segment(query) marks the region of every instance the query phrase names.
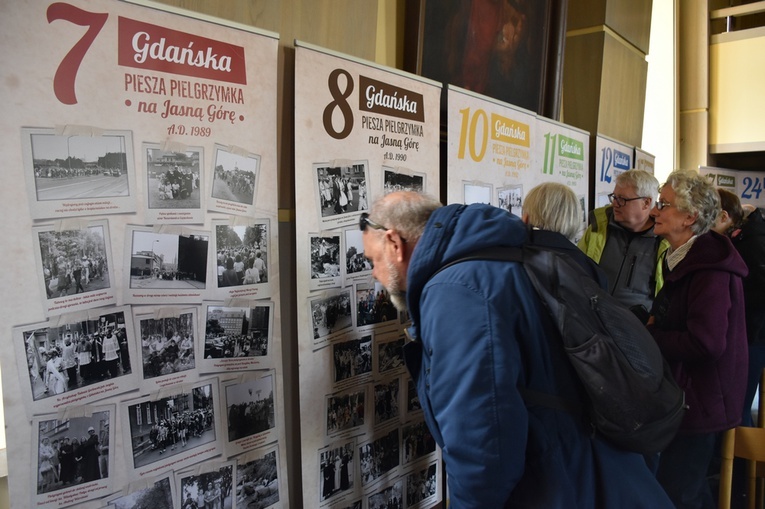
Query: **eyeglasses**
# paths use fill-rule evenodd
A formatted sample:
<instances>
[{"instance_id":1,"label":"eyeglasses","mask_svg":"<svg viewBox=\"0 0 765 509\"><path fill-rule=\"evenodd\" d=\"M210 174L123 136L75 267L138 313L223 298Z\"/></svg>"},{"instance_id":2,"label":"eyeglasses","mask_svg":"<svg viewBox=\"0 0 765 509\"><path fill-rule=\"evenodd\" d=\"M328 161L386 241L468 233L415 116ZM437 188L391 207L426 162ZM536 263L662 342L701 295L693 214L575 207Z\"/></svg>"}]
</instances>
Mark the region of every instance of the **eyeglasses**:
<instances>
[{"instance_id":1,"label":"eyeglasses","mask_svg":"<svg viewBox=\"0 0 765 509\"><path fill-rule=\"evenodd\" d=\"M658 200L655 204L656 208L661 211L662 210L667 207L671 207L672 205L671 203L663 200Z\"/></svg>"},{"instance_id":2,"label":"eyeglasses","mask_svg":"<svg viewBox=\"0 0 765 509\"><path fill-rule=\"evenodd\" d=\"M363 233L368 226L373 229L385 231L391 229L371 220L368 213L365 212L360 215L359 222L359 228ZM402 242L406 243L406 239L399 235L402 241Z\"/></svg>"},{"instance_id":3,"label":"eyeglasses","mask_svg":"<svg viewBox=\"0 0 765 509\"><path fill-rule=\"evenodd\" d=\"M621 207L625 206L627 202L646 198L640 196L632 198L626 198L618 196L612 193L607 196L610 203L617 205Z\"/></svg>"}]
</instances>

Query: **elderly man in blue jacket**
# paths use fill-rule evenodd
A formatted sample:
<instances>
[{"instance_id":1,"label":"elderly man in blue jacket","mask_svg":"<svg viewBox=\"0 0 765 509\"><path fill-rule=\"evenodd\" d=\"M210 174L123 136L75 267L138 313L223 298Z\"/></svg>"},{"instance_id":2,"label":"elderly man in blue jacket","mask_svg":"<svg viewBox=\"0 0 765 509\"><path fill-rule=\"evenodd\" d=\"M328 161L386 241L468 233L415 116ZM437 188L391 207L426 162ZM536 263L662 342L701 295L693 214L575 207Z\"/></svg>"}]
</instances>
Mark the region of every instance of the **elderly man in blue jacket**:
<instances>
[{"instance_id":1,"label":"elderly man in blue jacket","mask_svg":"<svg viewBox=\"0 0 765 509\"><path fill-rule=\"evenodd\" d=\"M435 274L441 266L478 249L494 246L520 246L526 239L526 227L519 218L495 207L477 204L444 206L425 195L409 192L395 192L382 197L360 218L365 254L374 264L373 275L388 289L395 305L408 309L412 322L405 354L430 431L441 448L446 464L451 508L522 508L527 509L582 508L672 508L670 501L639 454L624 451L595 436L585 421L561 410L526 405L520 392L524 388L561 396L577 405L585 397L538 297L520 264L506 261L464 261Z\"/></svg>"}]
</instances>

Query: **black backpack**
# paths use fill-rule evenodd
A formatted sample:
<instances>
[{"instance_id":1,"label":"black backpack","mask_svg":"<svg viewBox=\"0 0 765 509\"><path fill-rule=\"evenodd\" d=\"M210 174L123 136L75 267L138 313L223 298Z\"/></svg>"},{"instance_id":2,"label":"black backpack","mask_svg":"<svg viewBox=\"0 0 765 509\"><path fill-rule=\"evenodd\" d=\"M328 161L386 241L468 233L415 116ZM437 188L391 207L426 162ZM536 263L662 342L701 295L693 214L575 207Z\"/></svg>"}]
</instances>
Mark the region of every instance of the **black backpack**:
<instances>
[{"instance_id":1,"label":"black backpack","mask_svg":"<svg viewBox=\"0 0 765 509\"><path fill-rule=\"evenodd\" d=\"M442 266L438 272L454 264L469 260L500 260L521 262L528 276L560 333L565 352L589 396L586 413L596 431L621 448L645 454L660 452L672 441L680 425L686 409L684 393L676 383L653 337L635 315L598 285L576 261L555 250L528 244L521 247L495 247L476 251ZM520 392L527 404L539 404L571 412L572 404L557 396L524 389Z\"/></svg>"}]
</instances>

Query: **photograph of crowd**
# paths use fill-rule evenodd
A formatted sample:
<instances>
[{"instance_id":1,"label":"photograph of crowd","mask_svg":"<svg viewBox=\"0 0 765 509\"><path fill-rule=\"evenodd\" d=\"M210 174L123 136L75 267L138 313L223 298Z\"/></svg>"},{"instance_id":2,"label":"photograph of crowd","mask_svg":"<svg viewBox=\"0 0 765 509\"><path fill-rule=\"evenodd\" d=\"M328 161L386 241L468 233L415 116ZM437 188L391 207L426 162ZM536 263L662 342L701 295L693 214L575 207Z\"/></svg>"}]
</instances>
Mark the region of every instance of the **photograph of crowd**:
<instances>
[{"instance_id":1,"label":"photograph of crowd","mask_svg":"<svg viewBox=\"0 0 765 509\"><path fill-rule=\"evenodd\" d=\"M133 230L131 239L130 289L206 289L206 284L209 237L205 235L184 235L155 233L151 231Z\"/></svg>"},{"instance_id":2,"label":"photograph of crowd","mask_svg":"<svg viewBox=\"0 0 765 509\"><path fill-rule=\"evenodd\" d=\"M241 464L237 463L237 484L236 488L237 500L236 508L259 509L264 509L272 506L279 501L278 464L275 451L267 453L261 457Z\"/></svg>"},{"instance_id":3,"label":"photograph of crowd","mask_svg":"<svg viewBox=\"0 0 765 509\"><path fill-rule=\"evenodd\" d=\"M420 404L418 395L416 390L416 386L412 380L407 380L407 413L409 414L418 411L423 410Z\"/></svg>"},{"instance_id":4,"label":"photograph of crowd","mask_svg":"<svg viewBox=\"0 0 765 509\"><path fill-rule=\"evenodd\" d=\"M367 162L344 166L335 167L325 166L316 166L316 189L318 190L320 207L322 217L334 216L352 212L360 212L368 210Z\"/></svg>"},{"instance_id":5,"label":"photograph of crowd","mask_svg":"<svg viewBox=\"0 0 765 509\"><path fill-rule=\"evenodd\" d=\"M171 484L169 476L157 481L142 489L136 490L128 494L108 501L108 509L174 509Z\"/></svg>"},{"instance_id":6,"label":"photograph of crowd","mask_svg":"<svg viewBox=\"0 0 765 509\"><path fill-rule=\"evenodd\" d=\"M271 307L267 305L257 305L253 307L226 307L209 305L207 309L204 354L204 359L211 359L249 357L260 357L268 355L270 315Z\"/></svg>"},{"instance_id":7,"label":"photograph of crowd","mask_svg":"<svg viewBox=\"0 0 765 509\"><path fill-rule=\"evenodd\" d=\"M363 232L356 227L345 230L346 269L346 275L355 274L370 273L373 268L373 263L364 256L363 237Z\"/></svg>"},{"instance_id":8,"label":"photograph of crowd","mask_svg":"<svg viewBox=\"0 0 765 509\"><path fill-rule=\"evenodd\" d=\"M249 205L253 205L254 201L260 158L254 155L246 156L232 153L217 147L215 158L212 191L212 197L223 200Z\"/></svg>"},{"instance_id":9,"label":"photograph of crowd","mask_svg":"<svg viewBox=\"0 0 765 509\"><path fill-rule=\"evenodd\" d=\"M88 417L81 417L62 420L43 420L38 423L37 494L43 494L102 479L108 478L110 439L110 411L99 411Z\"/></svg>"},{"instance_id":10,"label":"photograph of crowd","mask_svg":"<svg viewBox=\"0 0 765 509\"><path fill-rule=\"evenodd\" d=\"M22 332L26 355L33 400L40 400L93 384L131 374L130 344L135 340L128 336L124 312L102 314L92 319L62 323L55 327L44 327Z\"/></svg>"},{"instance_id":11,"label":"photograph of crowd","mask_svg":"<svg viewBox=\"0 0 765 509\"><path fill-rule=\"evenodd\" d=\"M385 435L359 447L359 455L361 470L361 481L363 487L373 482L392 469L398 467L400 462L399 445L399 428L394 428Z\"/></svg>"},{"instance_id":12,"label":"photograph of crowd","mask_svg":"<svg viewBox=\"0 0 765 509\"><path fill-rule=\"evenodd\" d=\"M437 488L437 481L436 477L437 469L437 464L435 463L426 468L418 471L413 472L406 477L406 507L410 507L435 495Z\"/></svg>"},{"instance_id":13,"label":"photograph of crowd","mask_svg":"<svg viewBox=\"0 0 765 509\"><path fill-rule=\"evenodd\" d=\"M34 172L35 192L38 201L75 199L85 199L129 196L127 151L132 151L132 140L128 134L106 134L99 136L56 135L52 129L26 129L31 149L33 168L27 169Z\"/></svg>"},{"instance_id":14,"label":"photograph of crowd","mask_svg":"<svg viewBox=\"0 0 765 509\"><path fill-rule=\"evenodd\" d=\"M340 276L340 235L335 235L331 236L310 236L311 262L311 278L316 279L338 277Z\"/></svg>"},{"instance_id":15,"label":"photograph of crowd","mask_svg":"<svg viewBox=\"0 0 765 509\"><path fill-rule=\"evenodd\" d=\"M339 342L332 345L333 351L335 378L334 382L340 382L347 379L372 372L372 336L368 335L358 339L352 339L348 341Z\"/></svg>"},{"instance_id":16,"label":"photograph of crowd","mask_svg":"<svg viewBox=\"0 0 765 509\"><path fill-rule=\"evenodd\" d=\"M383 285L376 281L373 288L365 289L357 288L356 292L357 308L357 313L356 326L360 327L398 319L398 312L390 299L390 295Z\"/></svg>"},{"instance_id":17,"label":"photograph of crowd","mask_svg":"<svg viewBox=\"0 0 765 509\"><path fill-rule=\"evenodd\" d=\"M351 304L350 290L343 290L339 294L324 298L318 298L311 302L312 321L315 340L319 339L341 330L352 327Z\"/></svg>"},{"instance_id":18,"label":"photograph of crowd","mask_svg":"<svg viewBox=\"0 0 765 509\"><path fill-rule=\"evenodd\" d=\"M180 473L180 497L182 509L231 509L233 505L233 463L216 470L195 475L191 474L186 476Z\"/></svg>"},{"instance_id":19,"label":"photograph of crowd","mask_svg":"<svg viewBox=\"0 0 765 509\"><path fill-rule=\"evenodd\" d=\"M522 217L522 186L519 185L498 189L498 206L519 217Z\"/></svg>"},{"instance_id":20,"label":"photograph of crowd","mask_svg":"<svg viewBox=\"0 0 765 509\"><path fill-rule=\"evenodd\" d=\"M365 411L365 390L363 389L357 392L328 397L326 406L327 424L327 434L329 435L359 426L364 425Z\"/></svg>"},{"instance_id":21,"label":"photograph of crowd","mask_svg":"<svg viewBox=\"0 0 765 509\"><path fill-rule=\"evenodd\" d=\"M319 456L320 472L320 492L321 496L320 501L325 501L337 493L348 491L354 487L354 445L352 441L342 446L321 452Z\"/></svg>"},{"instance_id":22,"label":"photograph of crowd","mask_svg":"<svg viewBox=\"0 0 765 509\"><path fill-rule=\"evenodd\" d=\"M492 197L492 186L489 184L467 183L467 182L463 184L464 203L466 204L481 203L490 205Z\"/></svg>"},{"instance_id":23,"label":"photograph of crowd","mask_svg":"<svg viewBox=\"0 0 765 509\"><path fill-rule=\"evenodd\" d=\"M405 464L409 463L436 451L436 443L424 421L420 421L403 427L402 434L403 460Z\"/></svg>"},{"instance_id":24,"label":"photograph of crowd","mask_svg":"<svg viewBox=\"0 0 765 509\"><path fill-rule=\"evenodd\" d=\"M269 239L268 222L260 222L245 226L215 225L217 283L219 288L264 283L268 283L268 251Z\"/></svg>"},{"instance_id":25,"label":"photograph of crowd","mask_svg":"<svg viewBox=\"0 0 765 509\"><path fill-rule=\"evenodd\" d=\"M212 385L208 384L193 388L190 392L153 400L148 400L127 406L127 411L134 469L143 466L166 459L216 441L215 422L215 410Z\"/></svg>"},{"instance_id":26,"label":"photograph of crowd","mask_svg":"<svg viewBox=\"0 0 765 509\"><path fill-rule=\"evenodd\" d=\"M368 497L368 509L404 509L403 501L403 479L402 479L395 482L394 486L385 487L378 492Z\"/></svg>"},{"instance_id":27,"label":"photograph of crowd","mask_svg":"<svg viewBox=\"0 0 765 509\"><path fill-rule=\"evenodd\" d=\"M146 148L148 208L153 209L165 209L169 208L182 209L197 209L201 208L200 175L200 169L201 149L182 152L174 152L164 151L158 148Z\"/></svg>"},{"instance_id":28,"label":"photograph of crowd","mask_svg":"<svg viewBox=\"0 0 765 509\"><path fill-rule=\"evenodd\" d=\"M225 391L228 420L228 441L231 442L275 428L275 410L273 376L269 375L257 379L227 386Z\"/></svg>"},{"instance_id":29,"label":"photograph of crowd","mask_svg":"<svg viewBox=\"0 0 765 509\"><path fill-rule=\"evenodd\" d=\"M399 377L387 382L375 384L374 389L375 416L374 423L376 426L399 416L399 404L400 382Z\"/></svg>"},{"instance_id":30,"label":"photograph of crowd","mask_svg":"<svg viewBox=\"0 0 765 509\"><path fill-rule=\"evenodd\" d=\"M195 335L195 313L183 313L176 317L152 318L139 319L138 330L141 338L143 369L143 379L148 379L194 369L195 363L194 339Z\"/></svg>"},{"instance_id":31,"label":"photograph of crowd","mask_svg":"<svg viewBox=\"0 0 765 509\"><path fill-rule=\"evenodd\" d=\"M384 373L404 366L403 353L404 337L399 338L391 341L381 342L378 345L377 362L378 360L377 371L379 373Z\"/></svg>"},{"instance_id":32,"label":"photograph of crowd","mask_svg":"<svg viewBox=\"0 0 765 509\"><path fill-rule=\"evenodd\" d=\"M46 231L38 232L39 243L46 296L51 299L110 288L110 282L106 242L103 225L96 225L78 230Z\"/></svg>"},{"instance_id":33,"label":"photograph of crowd","mask_svg":"<svg viewBox=\"0 0 765 509\"><path fill-rule=\"evenodd\" d=\"M384 194L399 191L412 191L422 193L425 188L425 175L400 173L388 168L384 168Z\"/></svg>"}]
</instances>

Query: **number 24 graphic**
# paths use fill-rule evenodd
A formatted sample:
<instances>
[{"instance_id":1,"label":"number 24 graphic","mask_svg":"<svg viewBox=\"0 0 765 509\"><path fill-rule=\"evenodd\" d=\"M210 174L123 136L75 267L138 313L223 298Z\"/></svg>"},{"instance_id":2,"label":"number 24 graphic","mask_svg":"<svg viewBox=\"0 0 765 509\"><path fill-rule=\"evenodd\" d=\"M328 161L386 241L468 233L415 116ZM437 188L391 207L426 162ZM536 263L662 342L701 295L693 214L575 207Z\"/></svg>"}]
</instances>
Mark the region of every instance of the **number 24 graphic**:
<instances>
[{"instance_id":1,"label":"number 24 graphic","mask_svg":"<svg viewBox=\"0 0 765 509\"><path fill-rule=\"evenodd\" d=\"M50 24L56 20L65 20L77 25L89 27L85 34L72 48L59 65L54 77L54 92L59 101L68 105L77 104L75 89L75 79L81 63L87 51L105 24L108 18L108 13L97 13L89 12L66 3L53 3L47 9L47 19Z\"/></svg>"}]
</instances>

